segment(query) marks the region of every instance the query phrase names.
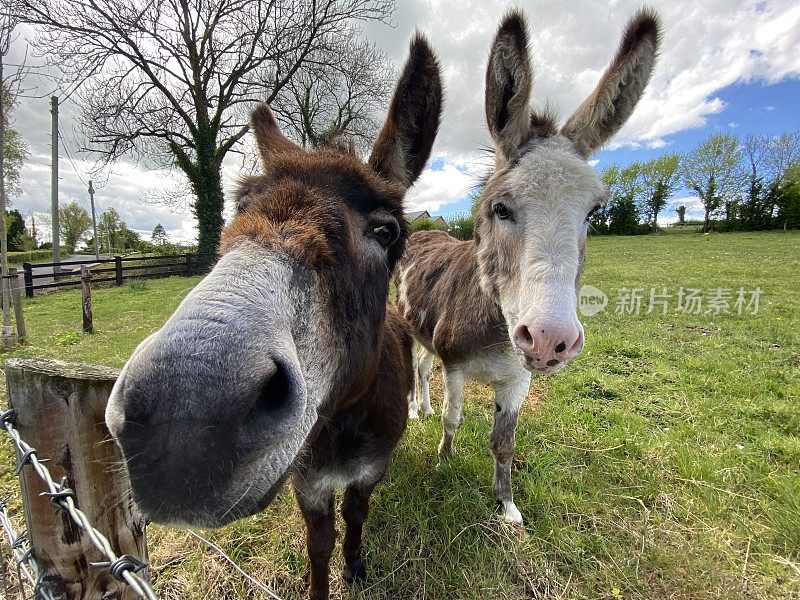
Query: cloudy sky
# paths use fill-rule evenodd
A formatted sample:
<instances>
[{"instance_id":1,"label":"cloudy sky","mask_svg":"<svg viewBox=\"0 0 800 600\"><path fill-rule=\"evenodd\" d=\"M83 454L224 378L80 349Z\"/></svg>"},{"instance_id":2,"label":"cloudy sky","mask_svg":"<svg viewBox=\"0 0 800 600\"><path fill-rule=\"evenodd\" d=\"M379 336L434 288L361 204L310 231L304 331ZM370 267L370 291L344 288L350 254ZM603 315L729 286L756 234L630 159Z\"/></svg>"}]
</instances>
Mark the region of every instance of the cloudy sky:
<instances>
[{"instance_id":1,"label":"cloudy sky","mask_svg":"<svg viewBox=\"0 0 800 600\"><path fill-rule=\"evenodd\" d=\"M371 24L363 34L380 45L400 68L414 28L425 32L437 50L443 67L447 95L442 127L428 167L407 198L409 210L424 209L446 217L468 211L467 195L488 164L480 149L489 144L483 117L483 79L489 45L503 12L514 5L523 9L528 17L535 77L532 101L535 107L549 105L565 120L594 87L615 50L625 22L641 3L632 1L542 0L495 2L484 0L398 0L392 25ZM752 132L776 134L800 127L800 6L795 0L704 0L654 3L665 24L662 51L652 82L629 122L603 151L593 157L597 168L652 158L664 152L685 152L712 133L724 131L742 135ZM174 241L194 239L196 232L191 214L141 202L172 175L120 161L96 196L99 211L114 206L130 227L148 236L157 222L163 223ZM14 114L14 126L30 145L31 153L22 173L23 194L13 202L22 213L50 210L50 126L48 98L25 100ZM77 108L66 101L60 108L64 150L60 157L60 201L77 200L88 207L85 181L91 161L78 155L74 124ZM683 192L672 203L685 203L696 216L699 203ZM236 164L226 165L226 187L236 173ZM661 222L675 220L672 207L663 212ZM11 62L22 52L22 38L12 51Z\"/></svg>"}]
</instances>

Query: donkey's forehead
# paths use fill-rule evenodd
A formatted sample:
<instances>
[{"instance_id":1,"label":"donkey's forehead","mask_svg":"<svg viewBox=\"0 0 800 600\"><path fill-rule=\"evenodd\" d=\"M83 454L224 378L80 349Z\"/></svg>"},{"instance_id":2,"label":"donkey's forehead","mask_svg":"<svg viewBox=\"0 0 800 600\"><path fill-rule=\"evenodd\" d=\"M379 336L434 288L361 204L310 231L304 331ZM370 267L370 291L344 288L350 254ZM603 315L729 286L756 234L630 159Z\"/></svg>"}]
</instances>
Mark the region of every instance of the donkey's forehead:
<instances>
[{"instance_id":1,"label":"donkey's forehead","mask_svg":"<svg viewBox=\"0 0 800 600\"><path fill-rule=\"evenodd\" d=\"M402 187L384 180L367 165L353 155L323 148L310 153L292 154L274 161L266 170L265 177L269 183L274 184L286 180L291 180L296 182L334 200L340 200L359 212L366 213L382 208L394 213L402 213L402 201L405 191Z\"/></svg>"},{"instance_id":2,"label":"donkey's forehead","mask_svg":"<svg viewBox=\"0 0 800 600\"><path fill-rule=\"evenodd\" d=\"M519 201L523 203L527 200L557 200L561 201L573 199L585 201L605 196L605 188L595 170L576 152L572 143L562 135L556 135L536 143L507 170L503 177L506 190Z\"/></svg>"}]
</instances>

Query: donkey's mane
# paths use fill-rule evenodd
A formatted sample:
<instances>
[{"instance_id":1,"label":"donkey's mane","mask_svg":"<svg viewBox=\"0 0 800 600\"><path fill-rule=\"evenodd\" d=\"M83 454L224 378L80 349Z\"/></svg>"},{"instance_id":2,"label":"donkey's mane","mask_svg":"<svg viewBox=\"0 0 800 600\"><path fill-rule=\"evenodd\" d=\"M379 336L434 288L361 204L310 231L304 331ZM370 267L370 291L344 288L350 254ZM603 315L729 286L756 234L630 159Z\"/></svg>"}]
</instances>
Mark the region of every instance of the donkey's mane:
<instances>
[{"instance_id":1,"label":"donkey's mane","mask_svg":"<svg viewBox=\"0 0 800 600\"><path fill-rule=\"evenodd\" d=\"M533 149L534 145L542 142L558 134L559 130L559 117L553 108L548 106L540 111L532 111L530 121L530 129L528 137L522 144L518 155L511 157L506 167L512 167L527 153ZM497 148L493 145L486 145L479 150L490 159L491 165L479 176L475 184L471 187L470 192L474 194L480 194L488 182L496 172L494 160Z\"/></svg>"}]
</instances>

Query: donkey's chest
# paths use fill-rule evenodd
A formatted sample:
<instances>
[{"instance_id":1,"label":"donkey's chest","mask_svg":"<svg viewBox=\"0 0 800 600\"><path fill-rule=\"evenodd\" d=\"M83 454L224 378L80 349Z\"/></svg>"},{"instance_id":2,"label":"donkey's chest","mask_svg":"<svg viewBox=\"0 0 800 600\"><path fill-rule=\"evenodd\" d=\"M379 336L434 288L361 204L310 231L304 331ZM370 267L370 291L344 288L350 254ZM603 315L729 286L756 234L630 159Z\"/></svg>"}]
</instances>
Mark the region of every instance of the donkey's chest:
<instances>
[{"instance_id":1,"label":"donkey's chest","mask_svg":"<svg viewBox=\"0 0 800 600\"><path fill-rule=\"evenodd\" d=\"M381 479L386 469L388 461L400 435L387 435L387 432L376 430L375 421L368 419L356 419L351 415L337 415L332 418L330 423L323 427L313 442L308 447L296 469L295 486L308 500L318 504L324 503L334 492L352 485L373 485Z\"/></svg>"},{"instance_id":2,"label":"donkey's chest","mask_svg":"<svg viewBox=\"0 0 800 600\"><path fill-rule=\"evenodd\" d=\"M337 491L352 485L366 486L375 484L382 478L388 458L382 455L368 452L366 446L362 451L350 452L346 454L317 454L309 453L303 463L297 470L295 481L295 488L305 497L308 502L321 506Z\"/></svg>"}]
</instances>

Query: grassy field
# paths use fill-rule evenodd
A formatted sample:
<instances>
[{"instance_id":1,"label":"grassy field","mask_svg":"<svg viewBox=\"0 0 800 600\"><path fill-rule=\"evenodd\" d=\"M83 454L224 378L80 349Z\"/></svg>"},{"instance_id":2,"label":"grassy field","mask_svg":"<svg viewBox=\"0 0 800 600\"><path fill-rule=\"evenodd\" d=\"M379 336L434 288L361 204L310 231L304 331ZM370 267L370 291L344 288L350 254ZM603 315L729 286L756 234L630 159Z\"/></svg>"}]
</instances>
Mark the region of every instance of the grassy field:
<instances>
[{"instance_id":1,"label":"grassy field","mask_svg":"<svg viewBox=\"0 0 800 600\"><path fill-rule=\"evenodd\" d=\"M607 310L584 320L587 342L585 352L557 377L535 379L520 422L513 478L518 505L527 521L524 530L498 521L491 494L492 461L488 446L492 407L488 388L472 383L465 393L465 424L457 436L453 460L435 471L435 452L442 425L435 419L411 423L385 483L377 490L366 532L369 580L351 591L334 577L333 597L367 599L686 598L800 598L800 233L760 233L591 238L584 282L609 294ZM94 296L95 335L80 334L80 298L76 290L40 297L25 303L30 344L6 356L47 356L121 366L137 343L161 324L198 279L177 278L97 291ZM304 598L306 565L301 519L289 494L284 492L267 512L206 535L227 551L243 568L271 586L284 599ZM265 597L236 575L224 561L185 533L153 526L148 532L157 593L163 598L185 599ZM666 315L658 309L646 315L650 289L667 287L674 294L681 288L734 290L731 315L677 313L674 295ZM17 486L10 443L0 441L0 495L15 495ZM735 296L738 288L761 289L759 314L736 315ZM615 310L623 288L644 288L641 314L618 314ZM433 384L435 409L441 407L441 379L437 370ZM337 555L333 573L342 565Z\"/></svg>"}]
</instances>

